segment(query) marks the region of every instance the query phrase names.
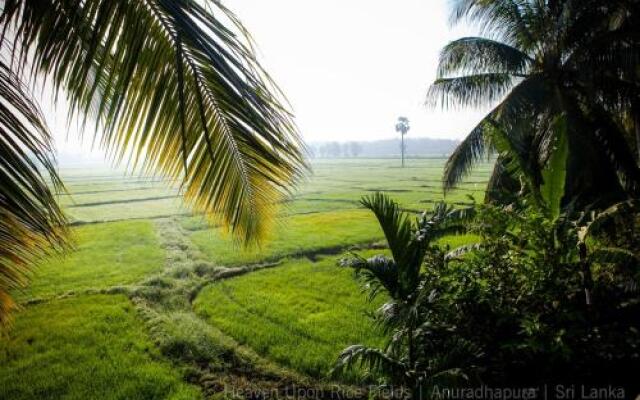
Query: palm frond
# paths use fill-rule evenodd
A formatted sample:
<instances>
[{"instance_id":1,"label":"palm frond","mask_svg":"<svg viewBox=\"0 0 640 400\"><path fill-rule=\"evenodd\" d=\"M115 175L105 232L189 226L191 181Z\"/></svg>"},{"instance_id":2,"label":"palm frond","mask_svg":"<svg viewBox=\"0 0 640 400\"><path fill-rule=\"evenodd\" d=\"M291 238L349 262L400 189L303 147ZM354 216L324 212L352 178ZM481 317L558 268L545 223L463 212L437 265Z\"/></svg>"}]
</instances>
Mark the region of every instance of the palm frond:
<instances>
[{"instance_id":1,"label":"palm frond","mask_svg":"<svg viewBox=\"0 0 640 400\"><path fill-rule=\"evenodd\" d=\"M392 298L396 298L399 294L399 287L398 268L395 262L387 257L379 255L366 259L356 255L352 255L340 260L340 265L346 267L354 269L357 277L365 284L365 288L369 291L369 301L373 300L384 288Z\"/></svg>"},{"instance_id":2,"label":"palm frond","mask_svg":"<svg viewBox=\"0 0 640 400\"><path fill-rule=\"evenodd\" d=\"M543 76L538 73L532 73L527 78L520 81L513 88L495 108L492 113L495 120L499 122L503 127L510 127L519 123L524 120L528 123L535 122L530 116L545 113L551 108L555 107L557 102L553 97L553 93L549 91Z\"/></svg>"},{"instance_id":3,"label":"palm frond","mask_svg":"<svg viewBox=\"0 0 640 400\"><path fill-rule=\"evenodd\" d=\"M474 244L469 244L461 246L455 249L448 252L445 256L445 261L449 261L462 259L465 255L473 252L481 248L481 244L477 243L472 243Z\"/></svg>"},{"instance_id":4,"label":"palm frond","mask_svg":"<svg viewBox=\"0 0 640 400\"><path fill-rule=\"evenodd\" d=\"M520 75L526 73L530 64L534 62L529 56L513 46L490 39L479 37L465 37L449 43L441 50L437 75L440 79L454 74L503 73L514 75Z\"/></svg>"},{"instance_id":5,"label":"palm frond","mask_svg":"<svg viewBox=\"0 0 640 400\"><path fill-rule=\"evenodd\" d=\"M456 148L447 160L444 169L442 181L445 194L457 186L460 181L472 171L473 166L487 154L492 148L487 131L492 127L485 119L478 124Z\"/></svg>"},{"instance_id":6,"label":"palm frond","mask_svg":"<svg viewBox=\"0 0 640 400\"><path fill-rule=\"evenodd\" d=\"M586 241L589 236L596 236L603 233L605 227L613 225L614 227L627 221L630 215L637 215L640 211L640 200L636 199L632 199L614 204L605 210L597 214L593 213L592 217L579 232L579 239L582 241Z\"/></svg>"},{"instance_id":7,"label":"palm frond","mask_svg":"<svg viewBox=\"0 0 640 400\"><path fill-rule=\"evenodd\" d=\"M432 84L428 91L426 104L432 106L439 105L446 109L458 107L482 107L501 100L513 88L516 83L516 79L510 74L506 73L479 73L470 75L448 78L439 78Z\"/></svg>"},{"instance_id":8,"label":"palm frond","mask_svg":"<svg viewBox=\"0 0 640 400\"><path fill-rule=\"evenodd\" d=\"M459 337L452 337L444 340L436 356L430 355L430 363L423 368L419 368L425 371L422 383L430 388L434 385L458 385L469 381L469 373L475 368L475 364L483 354L482 350L476 345L469 341ZM428 352L429 344L424 344Z\"/></svg>"},{"instance_id":9,"label":"palm frond","mask_svg":"<svg viewBox=\"0 0 640 400\"><path fill-rule=\"evenodd\" d=\"M625 180L621 180L623 170L617 170L616 160L623 161L622 155L626 152L627 160L631 159L631 164L636 164L628 148L617 148L622 151L616 154L616 145L620 146L620 140L616 136L616 129L608 130L606 120L599 119L595 122L590 112L591 108L584 104L580 107L579 99L567 93L559 94L562 99L561 104L567 120L569 151L565 192L565 203L572 202L578 207L595 206L599 208L605 207L628 198L629 192L633 192L633 183L635 179L629 180L626 191L624 186ZM633 171L638 168L634 165L627 170L632 173L628 176L633 178ZM630 166L628 160L625 166ZM609 136L604 139L603 134Z\"/></svg>"},{"instance_id":10,"label":"palm frond","mask_svg":"<svg viewBox=\"0 0 640 400\"><path fill-rule=\"evenodd\" d=\"M489 203L508 204L513 202L521 189L521 183L517 176L518 174L517 170L513 168L513 163L510 156L501 154L496 159L493 170L489 179L485 195L485 202Z\"/></svg>"},{"instance_id":11,"label":"palm frond","mask_svg":"<svg viewBox=\"0 0 640 400\"><path fill-rule=\"evenodd\" d=\"M376 311L375 317L377 317L375 320L377 324L382 330L383 333L390 334L407 322L407 307L404 307L403 304L394 300L390 300L379 307Z\"/></svg>"},{"instance_id":12,"label":"palm frond","mask_svg":"<svg viewBox=\"0 0 640 400\"><path fill-rule=\"evenodd\" d=\"M371 196L364 197L361 202L364 206L372 211L376 216L391 250L395 264L398 269L397 276L398 284L397 298L405 299L413 293L419 283L420 269L429 243L421 239L416 226L390 197L381 193L377 193Z\"/></svg>"},{"instance_id":13,"label":"palm frond","mask_svg":"<svg viewBox=\"0 0 640 400\"><path fill-rule=\"evenodd\" d=\"M520 194L528 193L532 195L535 202L541 205L540 187L542 183L542 168L538 161L540 156L536 151L538 148L537 143L539 139L537 128L532 120L523 116L512 123L514 124L504 126L496 124L491 132L491 139L493 144L503 157L503 161L506 165L506 171L517 171L516 174L521 183ZM499 165L493 168L500 168Z\"/></svg>"},{"instance_id":14,"label":"palm frond","mask_svg":"<svg viewBox=\"0 0 640 400\"><path fill-rule=\"evenodd\" d=\"M395 202L388 196L382 193L376 193L372 195L363 197L360 204L374 213L384 234L394 259L396 263L401 264L406 257L407 250L411 242L414 228L411 222L396 202Z\"/></svg>"},{"instance_id":15,"label":"palm frond","mask_svg":"<svg viewBox=\"0 0 640 400\"><path fill-rule=\"evenodd\" d=\"M622 131L608 113L600 107L595 106L589 109L590 124L596 140L602 147L604 153L613 167L621 178L624 187L627 193L634 197L640 196L640 171L632 150L627 143Z\"/></svg>"},{"instance_id":16,"label":"palm frond","mask_svg":"<svg viewBox=\"0 0 640 400\"><path fill-rule=\"evenodd\" d=\"M475 217L476 213L476 209L475 205L467 207L457 208L444 202L439 202L434 205L433 211L423 213L418 223L417 240L422 241L429 245L435 241L444 237L449 236L463 234L468 232L468 225Z\"/></svg>"},{"instance_id":17,"label":"palm frond","mask_svg":"<svg viewBox=\"0 0 640 400\"><path fill-rule=\"evenodd\" d=\"M537 14L531 1L527 0L454 0L450 17L451 24L456 24L463 20L469 21L477 25L484 35L495 36L513 43L517 42L522 46L531 46L534 42Z\"/></svg>"},{"instance_id":18,"label":"palm frond","mask_svg":"<svg viewBox=\"0 0 640 400\"><path fill-rule=\"evenodd\" d=\"M596 203L605 206L628 196L637 197L640 187L640 170L630 148L630 129L626 119L636 120L640 88L637 84L640 42L637 37L638 7L633 1L613 0L605 4L597 0L563 1L499 0L453 0L452 23L465 19L478 25L485 38L463 38L448 45L442 53L438 79L429 91L430 101L445 105L476 106L505 97L484 121L495 121L497 129L491 143L500 151L502 165L494 171L494 182L516 183L513 178L522 179L522 193L531 192L539 204L539 188L542 183L541 168L548 166L557 138L554 122L560 117L566 119L569 150L563 208L571 201L581 206ZM486 144L477 140L468 140L450 159L449 169L444 178L445 188L453 187L469 169ZM490 74L504 74L512 76L511 82L505 77L499 78Z\"/></svg>"},{"instance_id":19,"label":"palm frond","mask_svg":"<svg viewBox=\"0 0 640 400\"><path fill-rule=\"evenodd\" d=\"M510 154L510 163L514 164L533 181L539 181L538 172L534 167L535 160L530 153L532 149L530 145L535 135L535 126L528 117L533 110L540 109L547 99L548 95L543 87L542 77L534 75L518 83L510 92L469 134L458 146L450 156L445 165L443 176L443 188L445 193L451 190L467 175L472 171L473 166L491 151L497 151L502 154Z\"/></svg>"},{"instance_id":20,"label":"palm frond","mask_svg":"<svg viewBox=\"0 0 640 400\"><path fill-rule=\"evenodd\" d=\"M10 69L3 59L0 59L0 318L0 326L10 322L10 312L16 308L11 292L24 287L28 280L28 274L35 261L55 248L66 245L66 220L55 199L50 185L59 190L62 186L57 174L52 149L52 139L46 127L42 116L24 84Z\"/></svg>"},{"instance_id":21,"label":"palm frond","mask_svg":"<svg viewBox=\"0 0 640 400\"><path fill-rule=\"evenodd\" d=\"M73 111L94 116L101 131L100 141L116 161L129 159L132 167L142 166L145 171L158 171L168 177L182 181L187 204L230 227L236 237L247 242L260 239L265 232L275 206L306 170L303 147L291 118L281 100L277 90L255 59L244 29L233 15L217 1L198 2L190 0L45 0L41 1L7 0L0 21L10 34L16 66L33 60L33 75L50 79L56 89L66 89Z\"/></svg>"},{"instance_id":22,"label":"palm frond","mask_svg":"<svg viewBox=\"0 0 640 400\"><path fill-rule=\"evenodd\" d=\"M358 365L372 371L378 371L390 376L397 377L401 377L406 373L408 369L407 365L403 362L394 358L381 349L372 348L362 345L352 345L343 350L330 374L334 375L338 375L352 366Z\"/></svg>"}]
</instances>

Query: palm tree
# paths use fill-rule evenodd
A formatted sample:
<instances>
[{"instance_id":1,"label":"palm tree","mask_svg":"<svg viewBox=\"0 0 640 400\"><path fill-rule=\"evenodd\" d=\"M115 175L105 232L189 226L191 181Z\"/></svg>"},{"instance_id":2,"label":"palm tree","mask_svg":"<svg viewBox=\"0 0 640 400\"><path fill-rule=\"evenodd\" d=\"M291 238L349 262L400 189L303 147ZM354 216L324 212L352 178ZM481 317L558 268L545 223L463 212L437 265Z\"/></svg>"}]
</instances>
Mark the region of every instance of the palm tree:
<instances>
[{"instance_id":1,"label":"palm tree","mask_svg":"<svg viewBox=\"0 0 640 400\"><path fill-rule=\"evenodd\" d=\"M400 385L410 391L418 390L420 385L426 384L455 375L459 372L456 368L463 349L451 340L444 346L447 354L437 354L431 338L425 338L428 330L420 325L425 322L424 311L433 299L434 294L422 289L424 281L422 270L427 253L434 250L435 241L445 236L466 232L466 224L474 215L474 208L455 209L439 202L431 213L425 213L415 221L408 217L393 200L383 194L377 193L362 199L361 204L374 213L385 235L392 257L378 255L367 259L355 254L341 260L340 265L354 269L357 277L363 282L371 300L382 294L389 300L377 310L377 320L385 333L391 338L386 349L371 348L363 345L354 345L345 349L340 356L334 369L334 374L359 364L388 377L394 385ZM439 262L445 262L447 257L438 257Z\"/></svg>"},{"instance_id":2,"label":"palm tree","mask_svg":"<svg viewBox=\"0 0 640 400\"><path fill-rule=\"evenodd\" d=\"M402 166L403 168L405 164L404 162L405 146L404 141L404 137L408 132L410 129L409 121L408 118L404 117L399 117L397 122L395 126L395 130L401 134L401 152L402 162Z\"/></svg>"},{"instance_id":3,"label":"palm tree","mask_svg":"<svg viewBox=\"0 0 640 400\"><path fill-rule=\"evenodd\" d=\"M640 12L638 3L621 0L602 1L596 0L455 0L451 19L455 23L466 18L482 27L482 37L467 37L451 42L442 50L437 79L429 89L428 102L451 106L494 106L447 160L443 180L445 191L454 187L486 153L496 152L498 156L488 192L488 198L502 189L520 187L520 194L531 193L537 202L542 198L543 186L553 180L563 183L563 204L585 205L600 201L602 207L628 196L637 196L640 189L640 170L634 156L628 133L620 122L621 116L636 111L640 90L638 75L640 42L636 32Z\"/></svg>"},{"instance_id":4,"label":"palm tree","mask_svg":"<svg viewBox=\"0 0 640 400\"><path fill-rule=\"evenodd\" d=\"M55 95L62 90L66 92L71 114L94 117L97 138L115 161L130 160L132 168L141 167L181 181L186 201L196 210L224 223L238 239L248 243L260 240L274 211L274 207L307 168L301 141L278 90L255 59L248 33L232 13L217 1L164 0L4 0L0 16L0 260L0 322L6 322L13 305L9 291L25 284L25 270L48 249L66 244L65 218L54 198L48 180L61 187L55 167L51 136L25 84L38 81L53 88Z\"/></svg>"}]
</instances>

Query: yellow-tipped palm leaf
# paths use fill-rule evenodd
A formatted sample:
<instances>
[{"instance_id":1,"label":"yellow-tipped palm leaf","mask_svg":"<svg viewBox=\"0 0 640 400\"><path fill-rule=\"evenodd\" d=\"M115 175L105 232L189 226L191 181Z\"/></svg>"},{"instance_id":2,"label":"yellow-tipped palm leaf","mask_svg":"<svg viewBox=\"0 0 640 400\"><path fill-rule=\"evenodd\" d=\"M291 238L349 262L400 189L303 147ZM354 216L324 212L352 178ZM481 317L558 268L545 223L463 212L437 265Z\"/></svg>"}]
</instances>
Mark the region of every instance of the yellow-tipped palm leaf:
<instances>
[{"instance_id":1,"label":"yellow-tipped palm leaf","mask_svg":"<svg viewBox=\"0 0 640 400\"><path fill-rule=\"evenodd\" d=\"M132 168L139 167L182 182L186 201L197 210L228 227L237 238L247 243L260 240L266 231L275 207L306 169L303 146L288 111L283 105L278 91L254 58L247 33L232 13L216 1L170 0L6 0L0 18L3 51L11 56L9 62L18 75L46 80L56 91L65 90L73 114L91 115L96 121L96 135L103 147L117 160L130 159ZM53 199L38 193L33 195L40 207L57 208ZM13 226L14 222L3 217L3 224Z\"/></svg>"}]
</instances>

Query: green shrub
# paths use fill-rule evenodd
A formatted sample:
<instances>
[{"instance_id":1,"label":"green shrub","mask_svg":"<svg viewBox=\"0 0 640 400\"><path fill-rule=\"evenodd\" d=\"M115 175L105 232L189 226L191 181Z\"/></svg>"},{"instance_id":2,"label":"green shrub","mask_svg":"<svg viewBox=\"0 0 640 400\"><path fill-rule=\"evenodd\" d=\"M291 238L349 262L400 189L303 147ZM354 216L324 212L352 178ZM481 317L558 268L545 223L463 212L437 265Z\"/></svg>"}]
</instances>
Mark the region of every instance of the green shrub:
<instances>
[{"instance_id":1,"label":"green shrub","mask_svg":"<svg viewBox=\"0 0 640 400\"><path fill-rule=\"evenodd\" d=\"M437 291L442 312L432 314L429 318L451 327L454 334L472 342L483 349L481 379L496 385L519 383L530 386L556 383L601 385L614 384L632 387L636 381L632 376L640 364L639 350L640 297L632 282L638 282L636 257L623 249L605 248L593 239L588 246L578 237L589 225L583 221L551 220L532 210L486 207L479 216L476 228L481 237L481 246L462 260L450 262L444 269L428 269L425 290Z\"/></svg>"},{"instance_id":2,"label":"green shrub","mask_svg":"<svg viewBox=\"0 0 640 400\"><path fill-rule=\"evenodd\" d=\"M597 387L620 386L633 395L640 389L637 374L640 363L640 295L638 288L640 272L637 254L628 249L613 247L599 239L598 230L612 217L607 213L550 219L546 213L516 205L507 207L483 206L469 228L479 239L478 244L451 251L428 241L422 251L422 267L418 273L410 262L426 232L435 232L440 226L433 218L407 228L405 218L398 216L395 225L380 217L381 211L374 210L386 233L394 258L376 257L366 259L356 256L345 260L344 264L363 272L367 287L375 296L376 290L391 293L391 299L378 310L377 319L387 329L389 344L385 349L373 349L357 345L346 349L336 365L343 369L361 361L384 377L381 382L429 397L435 385L466 385L483 384L493 387L539 387L557 384L586 384ZM623 209L629 219L636 218L629 209Z\"/></svg>"}]
</instances>

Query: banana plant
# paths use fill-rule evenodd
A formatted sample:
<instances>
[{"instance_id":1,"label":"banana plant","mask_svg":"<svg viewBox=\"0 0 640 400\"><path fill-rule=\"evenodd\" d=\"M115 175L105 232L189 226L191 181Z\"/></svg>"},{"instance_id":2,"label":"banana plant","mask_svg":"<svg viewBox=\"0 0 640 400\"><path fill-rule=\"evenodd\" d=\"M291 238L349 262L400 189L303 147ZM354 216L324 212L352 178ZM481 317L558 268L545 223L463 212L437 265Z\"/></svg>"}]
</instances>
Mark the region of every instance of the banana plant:
<instances>
[{"instance_id":1,"label":"banana plant","mask_svg":"<svg viewBox=\"0 0 640 400\"><path fill-rule=\"evenodd\" d=\"M586 212L577 223L577 244L585 294L585 303L590 307L593 301L592 294L593 285L592 264L615 266L619 277L627 281L629 286L637 287L640 282L640 257L631 250L619 247L598 245L598 237L603 234L604 227L608 225L614 230L628 222L629 218L634 219L640 212L640 200L629 200L615 204L602 212ZM612 236L617 236L610 229L608 233Z\"/></svg>"}]
</instances>

